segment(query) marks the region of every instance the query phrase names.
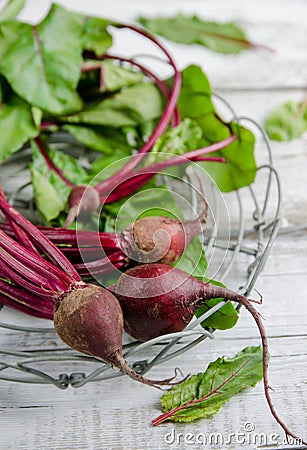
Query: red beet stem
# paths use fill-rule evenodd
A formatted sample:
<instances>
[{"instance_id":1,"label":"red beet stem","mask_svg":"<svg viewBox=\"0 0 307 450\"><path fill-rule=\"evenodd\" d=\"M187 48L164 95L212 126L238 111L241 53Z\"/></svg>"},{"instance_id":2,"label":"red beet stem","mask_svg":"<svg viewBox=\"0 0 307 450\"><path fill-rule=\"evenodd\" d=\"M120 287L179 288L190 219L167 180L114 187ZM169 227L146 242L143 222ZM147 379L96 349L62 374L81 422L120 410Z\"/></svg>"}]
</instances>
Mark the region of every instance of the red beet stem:
<instances>
[{"instance_id":1,"label":"red beet stem","mask_svg":"<svg viewBox=\"0 0 307 450\"><path fill-rule=\"evenodd\" d=\"M104 204L108 204L119 200L124 197L129 195L146 184L151 178L155 176L158 172L154 171L155 172L149 173L136 175L135 177L132 172L131 178L125 181L115 188L113 192L106 198L102 195L101 200ZM202 157L204 158L199 157L192 160L194 161L218 162L226 162L224 158L212 157ZM174 165L184 164L188 164L189 161L184 160L180 163L176 162Z\"/></svg>"},{"instance_id":2,"label":"red beet stem","mask_svg":"<svg viewBox=\"0 0 307 450\"><path fill-rule=\"evenodd\" d=\"M154 131L142 148L138 152L135 157L130 160L129 162L113 175L95 186L101 196L102 194L109 191L115 186L119 184L125 177L128 174L142 161L146 153L149 152L156 141L165 130L176 106L181 86L181 74L176 65L175 62L170 54L156 38L145 31L132 25L120 24L115 24L120 28L127 28L145 37L151 41L162 50L162 51L166 56L169 63L172 67L174 71L173 85L170 92L165 109Z\"/></svg>"},{"instance_id":3,"label":"red beet stem","mask_svg":"<svg viewBox=\"0 0 307 450\"><path fill-rule=\"evenodd\" d=\"M60 267L71 279L71 281L77 282L81 282L81 278L77 272L71 264L58 248L40 231L29 221L24 217L8 203L4 196L2 189L0 189L0 208L5 216L9 219L13 221L21 227L27 234L48 257L52 260L54 264Z\"/></svg>"},{"instance_id":4,"label":"red beet stem","mask_svg":"<svg viewBox=\"0 0 307 450\"><path fill-rule=\"evenodd\" d=\"M73 183L64 176L62 172L53 162L49 156L45 148L44 147L43 143L40 138L41 137L36 137L34 140L41 154L45 160L46 163L49 169L53 170L66 185L70 187L74 187L76 185Z\"/></svg>"},{"instance_id":5,"label":"red beet stem","mask_svg":"<svg viewBox=\"0 0 307 450\"><path fill-rule=\"evenodd\" d=\"M46 304L44 308L45 309L35 309L23 303L22 300L18 301L16 301L4 295L0 294L0 305L9 307L10 308L18 311L25 314L38 318L53 320L53 306L50 305L50 310L48 309L47 311Z\"/></svg>"},{"instance_id":6,"label":"red beet stem","mask_svg":"<svg viewBox=\"0 0 307 450\"><path fill-rule=\"evenodd\" d=\"M118 241L118 236L116 233L106 232L99 232L80 230L72 230L64 228L53 228L41 226L38 226L38 229L43 232L46 237L56 244L60 244L71 245L79 247L86 246L94 246L105 249L105 250L110 249L120 249L120 245ZM9 226L6 224L0 223L0 228L9 234Z\"/></svg>"},{"instance_id":7,"label":"red beet stem","mask_svg":"<svg viewBox=\"0 0 307 450\"><path fill-rule=\"evenodd\" d=\"M82 277L90 275L98 275L110 272L116 267L117 268L123 267L127 262L128 258L120 251L112 254L103 258L84 263L76 263L74 266L78 272Z\"/></svg>"},{"instance_id":8,"label":"red beet stem","mask_svg":"<svg viewBox=\"0 0 307 450\"><path fill-rule=\"evenodd\" d=\"M7 278L30 292L32 292L37 295L48 299L52 298L56 290L53 291L50 286L51 285L47 286L41 283L37 285L35 276L31 272L31 278L26 278L15 271L11 268L9 263L5 262L5 255L3 255L3 251L0 251L0 271L6 274L6 278ZM24 271L25 276L29 275L29 271ZM21 271L24 267L20 267Z\"/></svg>"},{"instance_id":9,"label":"red beet stem","mask_svg":"<svg viewBox=\"0 0 307 450\"><path fill-rule=\"evenodd\" d=\"M39 255L28 250L23 246L9 237L4 232L0 230L0 235L1 239L0 246L1 247L14 258L36 273L55 283L59 283L62 287L64 286L68 287L71 283L71 278L62 271L52 264L47 261Z\"/></svg>"},{"instance_id":10,"label":"red beet stem","mask_svg":"<svg viewBox=\"0 0 307 450\"><path fill-rule=\"evenodd\" d=\"M231 135L231 136L219 142L210 145L206 147L194 150L181 155L177 155L167 160L156 163L133 172L124 180L107 196L101 194L101 202L107 204L118 200L128 195L145 184L155 175L163 170L164 170L175 165L181 165L189 163L191 161L199 161L200 157L202 161L225 162L224 158L208 158L204 159L203 155L215 152L226 147L236 140L236 135Z\"/></svg>"},{"instance_id":11,"label":"red beet stem","mask_svg":"<svg viewBox=\"0 0 307 450\"><path fill-rule=\"evenodd\" d=\"M12 220L8 219L8 221L13 232L13 236L21 243L27 248L31 250L34 254L39 255L39 252L33 243L28 236L20 227L15 224Z\"/></svg>"},{"instance_id":12,"label":"red beet stem","mask_svg":"<svg viewBox=\"0 0 307 450\"><path fill-rule=\"evenodd\" d=\"M39 311L43 314L48 313L48 314L53 313L54 303L53 301L48 301L44 298L38 296L31 292L26 291L19 287L8 283L0 279L0 294L5 297L17 303L15 309L18 309L18 304L21 304L25 306L34 310ZM7 307L9 305L6 303ZM0 299L0 303L2 303Z\"/></svg>"}]
</instances>

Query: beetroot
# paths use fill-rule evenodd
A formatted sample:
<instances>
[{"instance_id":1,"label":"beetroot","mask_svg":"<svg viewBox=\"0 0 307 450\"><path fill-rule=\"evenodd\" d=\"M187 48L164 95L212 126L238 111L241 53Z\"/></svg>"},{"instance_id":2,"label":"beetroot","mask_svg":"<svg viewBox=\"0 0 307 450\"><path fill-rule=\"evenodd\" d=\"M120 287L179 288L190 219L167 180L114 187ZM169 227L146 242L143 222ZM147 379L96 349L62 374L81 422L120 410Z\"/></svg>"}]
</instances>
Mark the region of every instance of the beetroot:
<instances>
[{"instance_id":1,"label":"beetroot","mask_svg":"<svg viewBox=\"0 0 307 450\"><path fill-rule=\"evenodd\" d=\"M99 194L95 188L89 185L74 186L71 191L68 199L68 203L69 211L65 222L64 227L70 226L79 214L81 218L83 214L87 215L91 212L98 211L100 204L100 199Z\"/></svg>"},{"instance_id":2,"label":"beetroot","mask_svg":"<svg viewBox=\"0 0 307 450\"><path fill-rule=\"evenodd\" d=\"M22 242L16 242L0 229L0 303L38 317L51 319L54 308L54 325L59 336L72 348L93 356L116 367L133 379L151 386L168 385L172 384L170 379L159 381L149 380L138 374L129 367L122 354L122 343L123 321L122 310L115 296L104 288L84 283L75 269L57 247L30 222L26 219L6 201L3 193L0 188L0 208L8 221L13 224L17 239ZM23 245L22 240L26 241L27 247Z\"/></svg>"},{"instance_id":3,"label":"beetroot","mask_svg":"<svg viewBox=\"0 0 307 450\"><path fill-rule=\"evenodd\" d=\"M136 221L122 233L122 247L124 252L128 255L130 259L143 263L158 262L166 264L173 264L179 260L187 246L193 238L201 233L201 217L193 220L182 222L178 219L160 216L143 217Z\"/></svg>"},{"instance_id":4,"label":"beetroot","mask_svg":"<svg viewBox=\"0 0 307 450\"><path fill-rule=\"evenodd\" d=\"M122 274L113 292L118 298L123 310L125 330L136 339L143 341L171 332L183 330L193 317L195 311L208 300L214 298L224 298L244 306L254 318L260 334L263 350L263 379L265 396L271 412L276 421L285 431L287 440L289 436L295 439L300 440L297 436L291 432L276 412L271 399L268 377L268 343L264 326L260 315L249 299L228 289L205 282L199 280L178 269L162 264L146 264L131 268L126 273Z\"/></svg>"},{"instance_id":5,"label":"beetroot","mask_svg":"<svg viewBox=\"0 0 307 450\"><path fill-rule=\"evenodd\" d=\"M55 307L54 318L54 324L56 332L63 341L72 348L83 353L93 356L116 367L133 379L142 383L153 386L158 385L170 384L170 380L156 381L146 379L131 369L125 360L122 354L122 343L123 317L121 308L115 297L107 290L101 287L92 285L87 285L79 289L74 289L62 298Z\"/></svg>"},{"instance_id":6,"label":"beetroot","mask_svg":"<svg viewBox=\"0 0 307 450\"><path fill-rule=\"evenodd\" d=\"M140 341L146 341L161 335L183 330L191 320L195 311L203 302L204 298L202 294L203 288L203 283L195 278L189 276L180 270L167 265L153 263L133 267L120 276L114 292L120 302L124 316L124 327L126 332L134 338Z\"/></svg>"}]
</instances>

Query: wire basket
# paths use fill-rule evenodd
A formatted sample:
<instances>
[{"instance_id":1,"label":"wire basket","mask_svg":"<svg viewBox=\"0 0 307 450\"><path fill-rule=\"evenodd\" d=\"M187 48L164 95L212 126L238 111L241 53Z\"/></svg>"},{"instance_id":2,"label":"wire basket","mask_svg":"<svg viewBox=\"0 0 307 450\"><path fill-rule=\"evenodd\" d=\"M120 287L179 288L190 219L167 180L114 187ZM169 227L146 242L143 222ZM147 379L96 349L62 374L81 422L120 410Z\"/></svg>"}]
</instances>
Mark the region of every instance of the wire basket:
<instances>
[{"instance_id":1,"label":"wire basket","mask_svg":"<svg viewBox=\"0 0 307 450\"><path fill-rule=\"evenodd\" d=\"M241 124L249 124L258 136L256 154L260 161L255 182L251 185L226 196L226 201L236 213L236 217L231 220L236 224L231 230L230 240L220 239L217 233L218 225L204 236L204 244L206 255L214 254L214 259L219 263L215 276L221 282L235 279L238 284L231 288L245 295L250 294L260 273L263 269L278 231L280 219L281 192L278 174L273 166L269 139L260 125L250 118L237 116L229 104L216 93L215 98L234 120ZM65 389L70 385L78 389L89 382L105 380L123 375L120 371L114 370L111 366L91 357L76 352L68 348L58 339L53 327L49 327L37 325L37 319L33 319L35 325L26 326L8 322L5 318L6 307L0 310L0 380L39 384L51 384L61 389ZM123 352L129 363L138 373L145 374L154 366L170 360L184 353L208 338L213 338L214 330L201 328L200 323L224 306L227 301L223 301L189 324L184 331L158 337L147 342L141 343L130 340L123 344ZM25 149L17 154L0 169L0 175L9 200L27 216L33 217L34 211L32 196L26 188L30 183L30 175L27 168L29 161L29 151ZM14 333L22 333L25 340L28 334L35 335L45 343L37 349L23 351L19 348L3 348L1 342L10 329L10 339ZM243 259L245 269L238 272L238 263ZM65 136L55 136L54 141L63 143ZM213 211L217 225L219 221L219 211ZM212 196L217 195L216 187L212 186ZM187 168L186 175L187 179L192 176ZM223 254L223 264L219 259Z\"/></svg>"}]
</instances>

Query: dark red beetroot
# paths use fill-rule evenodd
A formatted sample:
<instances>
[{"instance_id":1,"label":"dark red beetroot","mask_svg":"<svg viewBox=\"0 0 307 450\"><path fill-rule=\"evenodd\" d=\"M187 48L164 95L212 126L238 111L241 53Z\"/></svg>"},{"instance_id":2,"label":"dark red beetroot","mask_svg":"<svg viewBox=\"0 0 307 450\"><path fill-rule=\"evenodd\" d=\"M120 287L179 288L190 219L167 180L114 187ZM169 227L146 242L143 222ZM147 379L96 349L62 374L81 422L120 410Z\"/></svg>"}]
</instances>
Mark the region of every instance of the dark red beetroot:
<instances>
[{"instance_id":1,"label":"dark red beetroot","mask_svg":"<svg viewBox=\"0 0 307 450\"><path fill-rule=\"evenodd\" d=\"M123 311L125 331L134 338L140 341L146 341L162 335L174 332L182 331L192 319L195 311L204 301L203 291L204 289L202 282L171 266L155 263L140 265L130 269L120 276L114 292L120 303Z\"/></svg>"},{"instance_id":2,"label":"dark red beetroot","mask_svg":"<svg viewBox=\"0 0 307 450\"><path fill-rule=\"evenodd\" d=\"M272 415L284 430L288 440L289 436L299 440L297 436L292 433L276 412L271 399L268 377L268 343L265 330L259 313L247 298L228 289L198 280L182 271L163 264L146 264L131 268L125 273L121 275L114 291L121 304L125 320L124 325L126 331L137 340L144 341L167 333L183 330L191 320L197 308L205 303L210 298L224 298L238 303L244 306L254 318L260 334L263 348L263 379L265 396Z\"/></svg>"}]
</instances>

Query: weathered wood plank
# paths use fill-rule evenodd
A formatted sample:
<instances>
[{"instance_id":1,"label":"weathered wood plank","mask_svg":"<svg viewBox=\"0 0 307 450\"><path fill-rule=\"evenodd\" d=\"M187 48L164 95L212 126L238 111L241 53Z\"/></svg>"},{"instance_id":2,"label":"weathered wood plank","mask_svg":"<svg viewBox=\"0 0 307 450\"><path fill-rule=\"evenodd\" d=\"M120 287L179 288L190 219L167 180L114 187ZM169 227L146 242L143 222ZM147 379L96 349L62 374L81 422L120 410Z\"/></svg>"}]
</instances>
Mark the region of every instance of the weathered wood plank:
<instances>
[{"instance_id":1,"label":"weathered wood plank","mask_svg":"<svg viewBox=\"0 0 307 450\"><path fill-rule=\"evenodd\" d=\"M193 445L183 442L188 433L209 438L210 433L221 434L225 444L231 433L244 431L244 424L251 422L256 428L252 431L243 433L243 442L238 443L234 437L224 448L250 448L263 442L251 442L257 433L266 433L269 445L271 433L283 434L270 415L264 399L262 384L232 399L213 419L180 426L169 423L153 429L149 422L160 412L159 401L161 391L139 385L124 377L110 381L88 384L78 390L71 388L61 392L52 386L35 386L0 381L1 448L6 450L83 449L122 449L221 448L220 442L203 445L197 442ZM299 100L305 91L307 75L307 58L305 48L307 6L305 0L288 1L258 0L206 0L178 0L147 2L142 0L102 2L95 0L61 0L61 4L77 9L116 18L124 21L133 19L138 15L172 14L179 10L218 20L236 20L243 26L252 40L270 45L277 51L273 54L260 50L233 56L218 55L196 46L187 48L168 43L181 67L189 63L201 63L207 73L214 88L228 100L238 113L263 121L271 108L289 99ZM293 431L306 438L307 421L306 308L307 290L306 286L307 256L306 225L307 205L306 201L307 165L306 140L302 139L291 143L272 143L274 162L282 180L283 196L283 219L281 231L256 286L263 296L264 304L258 307L264 317L270 344L270 383L275 390L272 394L276 408ZM186 373L204 370L208 363L223 354L233 354L248 345L258 345L259 337L253 321L243 310L238 324L233 330L216 333L215 340L206 341L183 356L150 371L151 377L168 377L177 364ZM0 346L25 350L39 350L63 346L54 335L28 334L0 330ZM34 20L47 9L48 1L29 0L22 17ZM123 52L147 51L147 47L130 36L117 49ZM229 282L232 287L237 287L249 258L241 256ZM23 324L34 322L11 311L0 317ZM253 210L248 192L243 197L248 218ZM252 239L251 221L247 223L250 239ZM227 198L230 211L234 201ZM265 158L260 144L260 160ZM54 368L51 364L50 369L57 373L60 367ZM170 442L174 434L176 441L171 447ZM143 357L150 357L153 353L149 350Z\"/></svg>"}]
</instances>

